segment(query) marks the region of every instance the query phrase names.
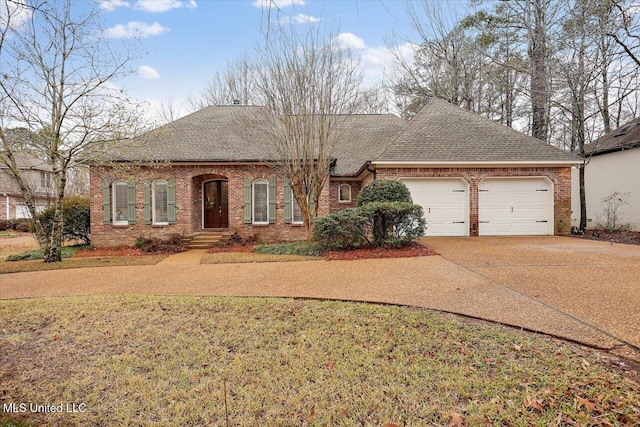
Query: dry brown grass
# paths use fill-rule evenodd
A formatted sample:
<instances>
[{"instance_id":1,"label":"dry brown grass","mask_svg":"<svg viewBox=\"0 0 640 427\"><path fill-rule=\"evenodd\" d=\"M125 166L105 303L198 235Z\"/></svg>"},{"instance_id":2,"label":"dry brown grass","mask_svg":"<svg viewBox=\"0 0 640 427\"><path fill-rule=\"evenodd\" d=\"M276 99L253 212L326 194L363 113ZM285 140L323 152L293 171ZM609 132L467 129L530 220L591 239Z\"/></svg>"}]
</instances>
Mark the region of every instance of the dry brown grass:
<instances>
[{"instance_id":1,"label":"dry brown grass","mask_svg":"<svg viewBox=\"0 0 640 427\"><path fill-rule=\"evenodd\" d=\"M252 263L275 262L307 261L314 260L321 260L321 257L317 257L294 255L283 255L263 254L244 252L217 252L215 253L206 253L201 260L201 264L212 264L235 263Z\"/></svg>"},{"instance_id":2,"label":"dry brown grass","mask_svg":"<svg viewBox=\"0 0 640 427\"><path fill-rule=\"evenodd\" d=\"M113 296L0 300L0 403L86 403L86 413L29 414L28 422L50 425L147 425L318 426L449 425L547 425L589 424L636 425L640 422L640 389L637 373L619 369L593 351L541 336L435 314L422 309L354 303L275 299Z\"/></svg>"},{"instance_id":3,"label":"dry brown grass","mask_svg":"<svg viewBox=\"0 0 640 427\"><path fill-rule=\"evenodd\" d=\"M0 261L0 274L23 272L53 270L76 268L85 268L111 266L129 266L152 265L156 264L169 255L164 254L162 255L136 256L134 257L102 257L80 258L69 258L57 263L46 263L40 260L20 261Z\"/></svg>"}]
</instances>

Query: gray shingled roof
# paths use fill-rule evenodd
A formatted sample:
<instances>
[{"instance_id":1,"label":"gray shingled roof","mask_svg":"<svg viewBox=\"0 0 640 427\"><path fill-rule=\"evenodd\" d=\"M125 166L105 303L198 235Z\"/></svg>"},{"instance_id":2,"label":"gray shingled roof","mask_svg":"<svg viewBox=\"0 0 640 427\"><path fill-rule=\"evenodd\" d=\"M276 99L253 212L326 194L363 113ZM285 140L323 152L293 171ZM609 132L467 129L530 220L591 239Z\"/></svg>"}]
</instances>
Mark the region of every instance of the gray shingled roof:
<instances>
[{"instance_id":1,"label":"gray shingled roof","mask_svg":"<svg viewBox=\"0 0 640 427\"><path fill-rule=\"evenodd\" d=\"M388 162L491 162L559 162L576 163L580 160L571 153L557 148L488 119L439 99L433 97L418 113L380 156L374 160Z\"/></svg>"},{"instance_id":2,"label":"gray shingled roof","mask_svg":"<svg viewBox=\"0 0 640 427\"><path fill-rule=\"evenodd\" d=\"M120 149L115 157L119 160L129 161L218 162L248 162L266 160L277 158L274 153L267 149L269 145L266 135L255 130L261 107L236 106L211 106L168 124L139 137ZM339 132L339 136L334 155L336 162L332 175L347 176L356 174L367 162L379 154L394 135L407 122L391 114L385 115L353 115L345 119L343 127Z\"/></svg>"},{"instance_id":3,"label":"gray shingled roof","mask_svg":"<svg viewBox=\"0 0 640 427\"><path fill-rule=\"evenodd\" d=\"M604 135L592 143L585 146L585 151L587 154L593 152L594 155L602 154L615 151L619 151L640 146L640 117L628 122L616 129Z\"/></svg>"},{"instance_id":4,"label":"gray shingled roof","mask_svg":"<svg viewBox=\"0 0 640 427\"><path fill-rule=\"evenodd\" d=\"M44 161L28 153L24 152L15 152L14 156L16 163L19 169L24 170L37 170L51 172L53 171L52 167ZM0 151L0 169L8 169L8 165L4 163L6 159Z\"/></svg>"}]
</instances>

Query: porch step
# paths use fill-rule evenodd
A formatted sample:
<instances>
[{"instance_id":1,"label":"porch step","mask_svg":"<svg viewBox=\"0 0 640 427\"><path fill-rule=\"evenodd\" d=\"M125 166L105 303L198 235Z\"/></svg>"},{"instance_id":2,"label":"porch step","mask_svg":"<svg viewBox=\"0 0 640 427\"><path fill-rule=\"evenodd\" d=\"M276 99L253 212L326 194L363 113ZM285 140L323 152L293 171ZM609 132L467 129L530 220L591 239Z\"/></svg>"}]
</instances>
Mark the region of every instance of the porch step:
<instances>
[{"instance_id":1,"label":"porch step","mask_svg":"<svg viewBox=\"0 0 640 427\"><path fill-rule=\"evenodd\" d=\"M232 231L221 231L209 232L205 231L183 236L183 243L190 249L208 249L225 243L230 240L233 233Z\"/></svg>"}]
</instances>

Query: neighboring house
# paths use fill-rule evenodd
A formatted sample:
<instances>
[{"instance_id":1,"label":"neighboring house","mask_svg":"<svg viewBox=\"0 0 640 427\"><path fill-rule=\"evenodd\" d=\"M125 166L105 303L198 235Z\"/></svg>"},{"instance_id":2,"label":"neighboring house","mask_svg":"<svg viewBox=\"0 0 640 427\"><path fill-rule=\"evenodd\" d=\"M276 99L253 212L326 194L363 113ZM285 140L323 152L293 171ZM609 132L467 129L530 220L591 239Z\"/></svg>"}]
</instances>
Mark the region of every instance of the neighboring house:
<instances>
[{"instance_id":1,"label":"neighboring house","mask_svg":"<svg viewBox=\"0 0 640 427\"><path fill-rule=\"evenodd\" d=\"M354 206L360 189L374 179L399 179L407 184L415 202L423 206L427 223L427 235L500 235L561 234L570 232L571 186L571 167L581 162L573 155L434 97L410 122L391 115L353 115L340 134L329 179L319 198L319 215ZM287 180L264 164L266 137L248 130L250 121L259 111L259 107L213 106L204 109L162 127L142 137L140 144L121 151L114 163L136 166L121 174L116 166L91 167L91 226L93 243L100 246L130 244L140 236L160 236L174 233L189 234L210 230L230 229L242 236L267 241L303 239L305 231Z\"/></svg>"},{"instance_id":2,"label":"neighboring house","mask_svg":"<svg viewBox=\"0 0 640 427\"><path fill-rule=\"evenodd\" d=\"M52 168L45 162L25 152L19 152L15 154L16 163L21 171L22 178L33 192L37 212L45 210L54 199L53 180ZM13 219L30 218L31 216L15 178L11 174L7 165L1 161L2 156L0 152L0 220Z\"/></svg>"},{"instance_id":3,"label":"neighboring house","mask_svg":"<svg viewBox=\"0 0 640 427\"><path fill-rule=\"evenodd\" d=\"M587 215L587 228L596 228L606 223L606 206L605 199L616 192L626 203L620 205L617 213L620 224L629 224L634 230L640 230L640 118L636 118L593 142L585 147L586 157L591 156L585 169L585 183ZM572 221L574 225L578 225L580 217L579 177L577 169L573 174Z\"/></svg>"}]
</instances>

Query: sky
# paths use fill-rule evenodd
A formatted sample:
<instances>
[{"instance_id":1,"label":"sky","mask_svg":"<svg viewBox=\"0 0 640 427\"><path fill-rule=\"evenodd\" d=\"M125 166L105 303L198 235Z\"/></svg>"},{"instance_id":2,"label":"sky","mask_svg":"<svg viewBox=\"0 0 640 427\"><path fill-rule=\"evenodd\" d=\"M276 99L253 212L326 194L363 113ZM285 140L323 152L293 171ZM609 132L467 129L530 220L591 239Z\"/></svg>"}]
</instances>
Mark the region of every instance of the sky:
<instances>
[{"instance_id":1,"label":"sky","mask_svg":"<svg viewBox=\"0 0 640 427\"><path fill-rule=\"evenodd\" d=\"M99 5L105 12L103 17L107 36L116 40L138 38L141 55L131 63L137 74L119 83L133 98L149 103L149 117L156 118L161 104L171 98L180 108L181 115L188 112L187 97L201 92L215 71L224 69L228 62L242 57L244 53L252 54L262 39L261 26L268 14L274 19L290 20L296 25L324 25L329 29L339 32L341 42L353 49L361 58L366 85L373 85L381 79L385 71L392 72L392 61L385 48L394 35L398 36L394 43L405 48L407 39L414 39L405 10L406 1L399 0L274 0L279 8L269 7L272 2L268 0L102 0Z\"/></svg>"}]
</instances>

